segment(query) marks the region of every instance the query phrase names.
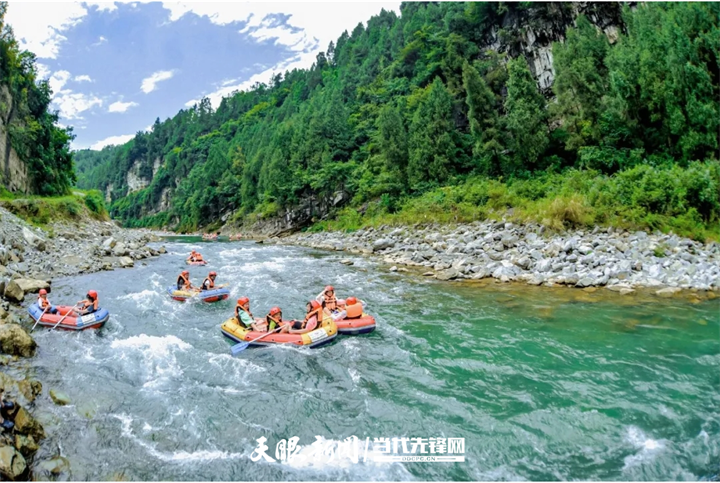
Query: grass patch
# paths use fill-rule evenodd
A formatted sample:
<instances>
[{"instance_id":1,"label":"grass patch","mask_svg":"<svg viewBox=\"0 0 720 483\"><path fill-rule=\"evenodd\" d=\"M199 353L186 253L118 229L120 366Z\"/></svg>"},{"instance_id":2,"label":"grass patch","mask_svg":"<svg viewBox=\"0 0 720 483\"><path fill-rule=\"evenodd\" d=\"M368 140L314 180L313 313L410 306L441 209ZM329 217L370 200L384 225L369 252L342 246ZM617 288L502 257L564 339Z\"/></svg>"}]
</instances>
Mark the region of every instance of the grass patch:
<instances>
[{"instance_id":1,"label":"grass patch","mask_svg":"<svg viewBox=\"0 0 720 483\"><path fill-rule=\"evenodd\" d=\"M85 191L78 191L70 195L55 197L46 197L34 196L26 197L2 190L0 194L0 205L15 215L36 226L43 227L52 222L64 220L73 221L78 221L85 217L89 217L100 220L105 220L109 219L101 193L97 190Z\"/></svg>"}]
</instances>

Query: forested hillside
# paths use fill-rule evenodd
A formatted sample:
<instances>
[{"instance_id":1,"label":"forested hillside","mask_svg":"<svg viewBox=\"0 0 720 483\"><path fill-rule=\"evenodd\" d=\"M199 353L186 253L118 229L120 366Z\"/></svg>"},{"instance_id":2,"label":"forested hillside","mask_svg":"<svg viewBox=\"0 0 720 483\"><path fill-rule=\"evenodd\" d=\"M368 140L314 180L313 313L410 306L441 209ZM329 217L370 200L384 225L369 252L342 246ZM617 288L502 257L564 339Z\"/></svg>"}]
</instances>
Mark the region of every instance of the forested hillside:
<instances>
[{"instance_id":1,"label":"forested hillside","mask_svg":"<svg viewBox=\"0 0 720 483\"><path fill-rule=\"evenodd\" d=\"M38 79L34 54L20 49L10 26L4 22L8 2L0 2L0 163L0 186L8 190L44 195L65 195L75 181L70 144L73 137L71 128L57 127L58 114L49 110L52 94L47 81Z\"/></svg>"},{"instance_id":2,"label":"forested hillside","mask_svg":"<svg viewBox=\"0 0 720 483\"><path fill-rule=\"evenodd\" d=\"M618 4L568 3L403 3L400 16L385 11L332 42L311 68L278 74L269 82L224 99L216 111L207 99L163 122L158 119L150 132L140 132L126 145L76 153L79 187L103 189L112 201L112 214L132 226L169 226L182 230L221 225L222 221L274 216L294 207L299 225L323 217L337 217L336 227L351 228L373 217L406 214L405 221L421 221L451 214L456 221L508 210L554 224L610 224L669 229L701 236L712 232L720 216L718 150L720 126L719 23L720 3L647 3L630 8Z\"/></svg>"}]
</instances>

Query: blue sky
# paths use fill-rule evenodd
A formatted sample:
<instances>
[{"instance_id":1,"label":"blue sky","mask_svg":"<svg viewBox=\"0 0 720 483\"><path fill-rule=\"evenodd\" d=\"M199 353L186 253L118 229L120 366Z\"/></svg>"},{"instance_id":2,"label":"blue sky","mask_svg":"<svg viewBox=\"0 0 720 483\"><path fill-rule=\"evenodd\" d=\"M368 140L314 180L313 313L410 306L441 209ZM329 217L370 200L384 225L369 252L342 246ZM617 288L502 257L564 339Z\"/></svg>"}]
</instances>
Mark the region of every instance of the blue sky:
<instances>
[{"instance_id":1,"label":"blue sky","mask_svg":"<svg viewBox=\"0 0 720 483\"><path fill-rule=\"evenodd\" d=\"M267 82L273 73L297 67L310 67L318 51L322 51L346 29L350 31L360 22L364 22L382 9L399 11L399 2L363 3L338 2L330 3L265 3L101 2L10 2L6 19L23 47L36 53L39 75L49 80L54 92L53 108L60 111L60 124L74 127L74 147L99 149L105 145L124 143L140 130L147 130L158 116L162 121L207 95L216 107L222 98L235 90L246 89L257 81Z\"/></svg>"}]
</instances>

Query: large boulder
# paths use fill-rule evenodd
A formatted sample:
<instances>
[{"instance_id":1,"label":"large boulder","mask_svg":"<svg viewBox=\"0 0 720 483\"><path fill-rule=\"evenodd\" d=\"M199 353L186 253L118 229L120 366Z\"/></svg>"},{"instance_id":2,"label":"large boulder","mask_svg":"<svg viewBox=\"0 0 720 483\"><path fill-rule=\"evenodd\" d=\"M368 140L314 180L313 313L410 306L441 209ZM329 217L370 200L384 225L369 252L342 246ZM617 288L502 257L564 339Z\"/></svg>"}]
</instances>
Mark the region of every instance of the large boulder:
<instances>
[{"instance_id":1,"label":"large boulder","mask_svg":"<svg viewBox=\"0 0 720 483\"><path fill-rule=\"evenodd\" d=\"M38 293L40 289L44 289L49 292L51 288L51 282L44 280L20 278L15 280L14 280L26 294L29 293Z\"/></svg>"},{"instance_id":2,"label":"large boulder","mask_svg":"<svg viewBox=\"0 0 720 483\"><path fill-rule=\"evenodd\" d=\"M23 227L22 230L23 236L26 241L28 245L33 247L40 251L45 251L46 247L46 243L45 240L26 227Z\"/></svg>"},{"instance_id":3,"label":"large boulder","mask_svg":"<svg viewBox=\"0 0 720 483\"><path fill-rule=\"evenodd\" d=\"M129 254L129 250L123 242L118 242L115 246L112 251L112 254L117 257L121 257L126 256Z\"/></svg>"},{"instance_id":4,"label":"large boulder","mask_svg":"<svg viewBox=\"0 0 720 483\"><path fill-rule=\"evenodd\" d=\"M27 436L19 434L15 434L15 448L24 456L28 456L38 450L39 446L32 436Z\"/></svg>"},{"instance_id":5,"label":"large boulder","mask_svg":"<svg viewBox=\"0 0 720 483\"><path fill-rule=\"evenodd\" d=\"M131 268L134 266L134 262L132 258L128 257L120 257L118 261L119 265L124 268Z\"/></svg>"},{"instance_id":6,"label":"large boulder","mask_svg":"<svg viewBox=\"0 0 720 483\"><path fill-rule=\"evenodd\" d=\"M20 478L26 470L27 466L25 459L13 446L4 446L0 448L0 475L1 475L10 480L16 480Z\"/></svg>"},{"instance_id":7,"label":"large boulder","mask_svg":"<svg viewBox=\"0 0 720 483\"><path fill-rule=\"evenodd\" d=\"M31 357L35 354L36 343L20 326L12 324L0 325L0 349L5 353L11 355L16 355L24 357Z\"/></svg>"},{"instance_id":8,"label":"large boulder","mask_svg":"<svg viewBox=\"0 0 720 483\"><path fill-rule=\"evenodd\" d=\"M388 238L383 238L376 240L372 245L373 252L374 251L378 251L393 247L395 243L392 239Z\"/></svg>"},{"instance_id":9,"label":"large boulder","mask_svg":"<svg viewBox=\"0 0 720 483\"><path fill-rule=\"evenodd\" d=\"M45 434L44 429L40 423L30 415L30 413L23 407L19 407L14 419L15 427L15 432L24 435L33 437L36 442L46 437Z\"/></svg>"},{"instance_id":10,"label":"large boulder","mask_svg":"<svg viewBox=\"0 0 720 483\"><path fill-rule=\"evenodd\" d=\"M16 281L12 281L7 283L4 290L4 298L10 301L19 302L17 303L24 301L25 292Z\"/></svg>"}]
</instances>

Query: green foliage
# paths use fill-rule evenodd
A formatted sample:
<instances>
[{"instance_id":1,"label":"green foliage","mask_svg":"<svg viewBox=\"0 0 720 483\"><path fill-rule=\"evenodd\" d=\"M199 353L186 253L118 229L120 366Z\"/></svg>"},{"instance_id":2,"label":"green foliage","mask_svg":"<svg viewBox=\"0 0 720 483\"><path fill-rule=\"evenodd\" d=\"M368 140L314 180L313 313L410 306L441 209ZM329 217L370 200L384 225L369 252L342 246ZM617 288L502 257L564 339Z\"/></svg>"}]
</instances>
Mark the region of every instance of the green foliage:
<instances>
[{"instance_id":1,"label":"green foliage","mask_svg":"<svg viewBox=\"0 0 720 483\"><path fill-rule=\"evenodd\" d=\"M365 223L470 220L502 214L512 207L518 217L537 220L555 228L600 223L676 231L700 237L717 232L711 228L718 220L717 148L720 129L720 81L717 73L719 44L718 3L648 3L624 12L613 43L591 20L599 7L591 5L572 27L572 4L409 2L401 6L402 16L384 11L334 41L310 69L290 71L225 98L215 110L207 99L165 121L156 120L151 132L141 132L125 145L75 153L79 187L110 193L110 213L131 226L168 226L185 231L218 224L224 219L239 221L275 216L291 206L333 207L336 218L314 227L353 230ZM530 72L524 53L525 26L539 32L547 24L569 25L564 41L553 45L556 99L547 99ZM127 176L130 172L149 181L146 188L130 193ZM495 41L494 31L501 44L500 53L480 50ZM603 4L603 12L620 15L620 4ZM336 199L352 200L338 207Z\"/></svg>"},{"instance_id":2,"label":"green foliage","mask_svg":"<svg viewBox=\"0 0 720 483\"><path fill-rule=\"evenodd\" d=\"M64 220L78 221L87 216L102 220L108 220L100 192L78 192L70 195L55 197L44 197L37 196L23 197L10 193L4 193L0 195L0 206L31 223L43 227L52 222ZM89 203L100 203L92 205L100 210L95 212L88 203L88 199L96 199Z\"/></svg>"},{"instance_id":3,"label":"green foliage","mask_svg":"<svg viewBox=\"0 0 720 483\"><path fill-rule=\"evenodd\" d=\"M103 196L101 192L97 190L91 190L85 194L84 201L86 207L93 213L101 217L107 217L107 211L105 205L105 201Z\"/></svg>"},{"instance_id":4,"label":"green foliage","mask_svg":"<svg viewBox=\"0 0 720 483\"><path fill-rule=\"evenodd\" d=\"M75 181L70 143L74 137L71 128L61 128L57 126L58 114L48 110L52 93L47 81L38 81L34 54L21 50L10 26L4 23L8 2L0 2L0 85L8 90L9 96L0 108L0 117L7 131L10 144L27 167L32 193L44 195L60 195L68 193L70 187Z\"/></svg>"}]
</instances>

